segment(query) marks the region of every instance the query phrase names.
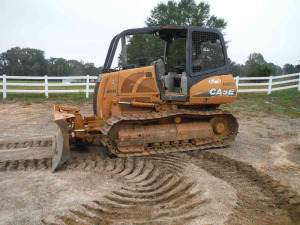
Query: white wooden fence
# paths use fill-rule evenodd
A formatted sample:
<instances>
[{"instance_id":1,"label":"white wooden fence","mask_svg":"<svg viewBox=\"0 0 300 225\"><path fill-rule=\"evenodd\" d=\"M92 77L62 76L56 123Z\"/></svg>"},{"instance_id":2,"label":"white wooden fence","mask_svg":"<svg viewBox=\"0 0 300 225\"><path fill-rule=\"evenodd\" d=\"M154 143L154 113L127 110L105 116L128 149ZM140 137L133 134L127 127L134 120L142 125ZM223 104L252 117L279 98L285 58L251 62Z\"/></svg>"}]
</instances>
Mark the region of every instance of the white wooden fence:
<instances>
[{"instance_id":1,"label":"white wooden fence","mask_svg":"<svg viewBox=\"0 0 300 225\"><path fill-rule=\"evenodd\" d=\"M298 88L298 91L300 91L300 73L294 73L296 74L291 74L278 76L262 77L238 77L240 76L235 77L236 84L238 88L238 92L267 92L267 94L269 94L273 91L288 89L293 88ZM249 87L252 89L240 89L240 87ZM254 87L263 87L261 88L252 88ZM256 81L257 82L252 82L252 81Z\"/></svg>"},{"instance_id":2,"label":"white wooden fence","mask_svg":"<svg viewBox=\"0 0 300 225\"><path fill-rule=\"evenodd\" d=\"M90 86L94 86L96 84L90 80L96 80L98 76L88 76L90 75L83 76L79 76L57 77L48 77L47 75L38 77L16 76L10 76L2 75L0 78L2 81L0 84L0 89L2 85L0 92L3 92L3 98L7 98L7 93L45 93L45 95L48 99L49 93L67 93L86 92L86 98L88 98L90 92L93 92L93 89L90 89ZM10 86L33 87L44 87L43 89L31 90L9 89ZM48 87L67 87L65 86L72 87L81 87L81 89L67 89L69 90L59 89L53 90ZM68 80L78 80L78 83L74 83L62 82ZM19 80L30 80L30 82L27 81L26 83ZM15 82L7 82L10 80L17 81ZM83 89L82 87L86 87ZM84 82L81 81L84 80Z\"/></svg>"},{"instance_id":3,"label":"white wooden fence","mask_svg":"<svg viewBox=\"0 0 300 225\"><path fill-rule=\"evenodd\" d=\"M86 98L89 98L89 93L93 92L93 89L89 89L96 84L90 80L95 80L98 78L95 76L88 76L90 75L82 76L56 77L41 76L39 77L12 76L2 75L0 78L0 82L2 78L2 82L0 84L1 92L3 92L3 99L7 98L7 93L44 93L48 99L49 93L70 93L81 92L86 93ZM293 74L279 76L261 77L235 77L237 88L238 86L238 92L266 92L269 94L273 91L294 88L298 88L298 91L300 91L300 73ZM41 89L33 90L9 89L10 86L31 87L44 87ZM49 87L67 87L65 86L72 87L85 87L80 89L70 89L66 90L62 89L49 89ZM79 83L73 83L61 82L64 80L79 80ZM20 82L20 80L29 80L32 82L24 82ZM252 89L244 89L244 87L249 87ZM14 82L7 82L11 80ZM252 88L254 87L260 87L258 88Z\"/></svg>"}]
</instances>

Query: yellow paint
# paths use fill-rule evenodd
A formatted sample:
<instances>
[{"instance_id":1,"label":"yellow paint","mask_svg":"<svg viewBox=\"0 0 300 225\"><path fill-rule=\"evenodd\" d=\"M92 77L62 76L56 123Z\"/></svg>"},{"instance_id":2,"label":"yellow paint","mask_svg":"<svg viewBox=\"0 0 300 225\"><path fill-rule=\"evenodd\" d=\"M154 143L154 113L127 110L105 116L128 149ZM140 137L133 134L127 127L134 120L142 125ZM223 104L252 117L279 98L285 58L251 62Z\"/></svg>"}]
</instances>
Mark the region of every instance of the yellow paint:
<instances>
[{"instance_id":1,"label":"yellow paint","mask_svg":"<svg viewBox=\"0 0 300 225\"><path fill-rule=\"evenodd\" d=\"M210 77L199 82L190 88L190 99L189 103L192 104L220 104L229 103L233 102L236 98L237 87L236 86L235 81L232 75L222 75L218 76Z\"/></svg>"}]
</instances>

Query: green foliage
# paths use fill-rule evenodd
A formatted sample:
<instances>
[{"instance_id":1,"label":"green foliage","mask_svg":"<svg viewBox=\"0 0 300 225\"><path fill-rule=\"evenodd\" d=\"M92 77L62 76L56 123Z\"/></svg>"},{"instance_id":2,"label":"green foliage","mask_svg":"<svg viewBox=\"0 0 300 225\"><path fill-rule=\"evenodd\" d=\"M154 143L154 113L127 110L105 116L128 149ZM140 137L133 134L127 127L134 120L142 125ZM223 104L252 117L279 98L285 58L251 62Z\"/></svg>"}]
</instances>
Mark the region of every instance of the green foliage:
<instances>
[{"instance_id":1,"label":"green foliage","mask_svg":"<svg viewBox=\"0 0 300 225\"><path fill-rule=\"evenodd\" d=\"M253 53L248 56L248 60L246 61L245 65L250 68L258 64L258 65L262 65L267 63L266 62L262 54L260 53Z\"/></svg>"},{"instance_id":2,"label":"green foliage","mask_svg":"<svg viewBox=\"0 0 300 225\"><path fill-rule=\"evenodd\" d=\"M229 65L229 71L234 77L238 76L245 77L246 75L245 70L245 66L241 64L238 64L234 62L231 62Z\"/></svg>"},{"instance_id":3,"label":"green foliage","mask_svg":"<svg viewBox=\"0 0 300 225\"><path fill-rule=\"evenodd\" d=\"M245 62L245 66L246 74L247 76L251 76L255 77L256 76L260 76L257 74L263 75L260 73L264 71L263 65L267 63L266 62L262 54L258 53L253 53L248 56L248 60Z\"/></svg>"},{"instance_id":4,"label":"green foliage","mask_svg":"<svg viewBox=\"0 0 300 225\"><path fill-rule=\"evenodd\" d=\"M83 65L83 69L85 73L85 74L89 75L93 75L95 76L99 75L102 71L102 68L101 67L97 68L94 63L86 63Z\"/></svg>"},{"instance_id":5,"label":"green foliage","mask_svg":"<svg viewBox=\"0 0 300 225\"><path fill-rule=\"evenodd\" d=\"M276 65L273 63L268 63L266 64L274 70L274 72L270 75L276 75L274 76L278 75L282 75L283 74L283 70L280 66Z\"/></svg>"},{"instance_id":6,"label":"green foliage","mask_svg":"<svg viewBox=\"0 0 300 225\"><path fill-rule=\"evenodd\" d=\"M127 49L128 64L130 65L132 64L136 64L138 58L148 57L147 58L147 63L148 65L153 61L158 58L164 55L164 43L161 39L145 34L141 34L139 35L134 35L129 38Z\"/></svg>"},{"instance_id":7,"label":"green foliage","mask_svg":"<svg viewBox=\"0 0 300 225\"><path fill-rule=\"evenodd\" d=\"M276 65L272 63L270 67L270 65L268 65L263 56L261 53L253 53L249 55L248 59L245 63L246 73L248 77L267 77L273 75L274 75Z\"/></svg>"},{"instance_id":8,"label":"green foliage","mask_svg":"<svg viewBox=\"0 0 300 225\"><path fill-rule=\"evenodd\" d=\"M70 68L69 68L67 60L62 58L50 58L48 61L48 74L54 76L68 76L66 75L70 74Z\"/></svg>"},{"instance_id":9,"label":"green foliage","mask_svg":"<svg viewBox=\"0 0 300 225\"><path fill-rule=\"evenodd\" d=\"M274 73L274 69L272 67L265 65L258 65L260 64L254 66L256 67L252 68L251 68L250 72L247 73L247 76L250 77L266 77L271 76L272 73Z\"/></svg>"},{"instance_id":10,"label":"green foliage","mask_svg":"<svg viewBox=\"0 0 300 225\"><path fill-rule=\"evenodd\" d=\"M295 66L292 64L285 64L283 68L284 74L289 74L296 73L300 72L300 65L296 66Z\"/></svg>"},{"instance_id":11,"label":"green foliage","mask_svg":"<svg viewBox=\"0 0 300 225\"><path fill-rule=\"evenodd\" d=\"M186 40L184 39L174 39L172 43L169 48L168 65L171 67L176 67L176 65L181 64L185 64L186 60ZM170 69L174 71L174 68Z\"/></svg>"},{"instance_id":12,"label":"green foliage","mask_svg":"<svg viewBox=\"0 0 300 225\"><path fill-rule=\"evenodd\" d=\"M273 63L267 63L262 54L260 53L253 53L248 56L248 57L247 61L243 64L238 64L234 62L231 62L229 68L230 74L231 72L234 76L238 76L245 77L245 76L252 77L264 77L274 75L281 75L283 74L283 70L280 66L276 65Z\"/></svg>"},{"instance_id":13,"label":"green foliage","mask_svg":"<svg viewBox=\"0 0 300 225\"><path fill-rule=\"evenodd\" d=\"M101 67L97 68L93 63L85 63L81 61L73 60L67 60L63 58L55 58L45 59L45 55L44 51L38 49L26 48L22 48L16 47L0 54L0 74L12 75L19 76L45 76L43 75L53 76L88 75L92 75L96 76L103 71Z\"/></svg>"},{"instance_id":14,"label":"green foliage","mask_svg":"<svg viewBox=\"0 0 300 225\"><path fill-rule=\"evenodd\" d=\"M145 22L147 26L170 25L182 25L197 26L214 28L225 29L227 24L227 22L223 19L210 14L210 7L209 3L201 2L198 4L193 0L186 0L174 1L170 0L166 3L160 3L151 10L151 14Z\"/></svg>"},{"instance_id":15,"label":"green foliage","mask_svg":"<svg viewBox=\"0 0 300 225\"><path fill-rule=\"evenodd\" d=\"M178 1L169 1L166 3L161 2L151 10L150 16L146 19L145 23L148 27L153 26L178 25L182 25L197 26L215 28L222 30L226 28L227 22L223 19L210 14L210 7L209 3L201 2L197 5L194 0L182 0ZM164 41L151 35L135 35L129 38L128 43L127 50L128 64L136 64L137 58L147 57L148 61L147 62L148 65L156 59L164 55ZM176 65L175 61L185 61L185 41L184 43L180 40L175 40L171 46L168 64L171 65ZM121 56L119 56L119 66L121 63Z\"/></svg>"},{"instance_id":16,"label":"green foliage","mask_svg":"<svg viewBox=\"0 0 300 225\"><path fill-rule=\"evenodd\" d=\"M44 71L47 71L47 60L46 60L44 55L44 51L38 50L39 49L24 48L22 49L18 47L14 47L16 48L12 48L6 52L2 53L0 56L0 62L1 72L10 75L18 75L23 76L29 74L33 76L45 75Z\"/></svg>"}]
</instances>

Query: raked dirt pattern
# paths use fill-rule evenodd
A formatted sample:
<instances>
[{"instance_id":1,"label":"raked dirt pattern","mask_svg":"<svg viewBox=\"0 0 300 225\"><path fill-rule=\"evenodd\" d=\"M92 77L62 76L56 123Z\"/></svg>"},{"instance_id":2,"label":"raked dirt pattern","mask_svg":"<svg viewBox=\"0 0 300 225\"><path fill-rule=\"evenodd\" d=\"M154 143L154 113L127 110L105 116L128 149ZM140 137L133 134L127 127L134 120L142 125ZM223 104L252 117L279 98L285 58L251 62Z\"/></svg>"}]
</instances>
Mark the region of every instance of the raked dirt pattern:
<instances>
[{"instance_id":1,"label":"raked dirt pattern","mask_svg":"<svg viewBox=\"0 0 300 225\"><path fill-rule=\"evenodd\" d=\"M235 143L229 148L215 150L126 158L108 158L101 147L91 146L84 150L75 147L70 160L56 173L50 173L51 161L51 136L55 127L52 118L53 103L25 104L8 102L0 105L1 137L0 150L0 224L299 224L300 219L299 176L299 130L300 120L285 118L278 119L272 116L260 115L255 116L239 114L240 132ZM87 115L92 112L90 103L79 106L84 108L83 113Z\"/></svg>"}]
</instances>

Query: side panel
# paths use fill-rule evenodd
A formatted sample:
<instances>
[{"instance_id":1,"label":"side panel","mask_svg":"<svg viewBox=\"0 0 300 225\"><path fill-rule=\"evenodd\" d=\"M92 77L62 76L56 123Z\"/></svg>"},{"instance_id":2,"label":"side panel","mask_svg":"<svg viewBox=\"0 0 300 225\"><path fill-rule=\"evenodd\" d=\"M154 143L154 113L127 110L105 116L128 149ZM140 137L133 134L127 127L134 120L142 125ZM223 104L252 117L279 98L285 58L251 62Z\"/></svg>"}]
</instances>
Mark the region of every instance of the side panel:
<instances>
[{"instance_id":1,"label":"side panel","mask_svg":"<svg viewBox=\"0 0 300 225\"><path fill-rule=\"evenodd\" d=\"M237 90L236 86L235 81L232 75L221 75L219 76L215 76L204 79L192 86L190 90L190 99L189 103L194 104L219 104L230 103L234 101L236 99L237 95Z\"/></svg>"},{"instance_id":2,"label":"side panel","mask_svg":"<svg viewBox=\"0 0 300 225\"><path fill-rule=\"evenodd\" d=\"M108 74L108 78L103 95L103 119L106 120L112 116L112 114L120 114L121 113L117 110L116 109L114 113L112 111L113 106L117 104L117 91L118 87L119 77L120 72L114 72Z\"/></svg>"},{"instance_id":3,"label":"side panel","mask_svg":"<svg viewBox=\"0 0 300 225\"><path fill-rule=\"evenodd\" d=\"M119 73L118 96L122 96L139 97L145 96L150 97L150 101L157 101L161 100L157 97L160 95L157 85L155 77L155 71L154 66L148 66L150 67L146 67L133 69L121 71Z\"/></svg>"},{"instance_id":4,"label":"side panel","mask_svg":"<svg viewBox=\"0 0 300 225\"><path fill-rule=\"evenodd\" d=\"M135 107L128 104L123 103L134 101L147 102L160 102L160 95L157 84L155 74L155 70L154 66L148 66L150 67L145 67L127 70L121 71L119 72L118 95L118 102L124 102L118 105L119 109L122 113L134 113L145 112L149 112L152 110L149 108Z\"/></svg>"},{"instance_id":5,"label":"side panel","mask_svg":"<svg viewBox=\"0 0 300 225\"><path fill-rule=\"evenodd\" d=\"M133 69L108 73L104 74L101 81L97 95L97 117L103 120L106 120L115 114L126 113L134 113L151 111L151 108L136 107L126 104L132 101L151 102L160 102L160 94L157 85L155 75L155 71L154 66Z\"/></svg>"},{"instance_id":6,"label":"side panel","mask_svg":"<svg viewBox=\"0 0 300 225\"><path fill-rule=\"evenodd\" d=\"M119 72L116 72L112 73L108 73L103 75L99 88L97 98L97 117L101 119L106 120L111 116L111 109L113 104L114 103L112 102L117 100L117 91Z\"/></svg>"}]
</instances>

